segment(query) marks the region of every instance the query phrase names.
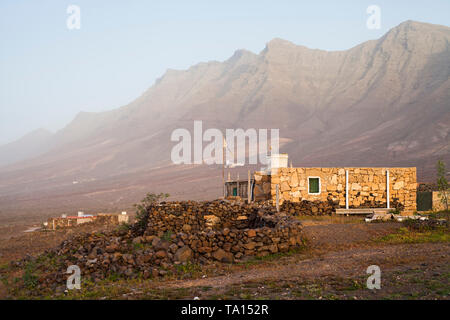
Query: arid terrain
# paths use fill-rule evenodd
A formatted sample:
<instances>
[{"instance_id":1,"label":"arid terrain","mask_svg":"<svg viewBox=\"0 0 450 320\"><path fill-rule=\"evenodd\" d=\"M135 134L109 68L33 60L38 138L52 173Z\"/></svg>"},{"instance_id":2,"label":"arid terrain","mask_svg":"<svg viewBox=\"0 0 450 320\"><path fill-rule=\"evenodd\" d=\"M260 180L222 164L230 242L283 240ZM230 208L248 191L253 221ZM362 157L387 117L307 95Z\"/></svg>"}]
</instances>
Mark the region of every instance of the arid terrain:
<instances>
[{"instance_id":1,"label":"arid terrain","mask_svg":"<svg viewBox=\"0 0 450 320\"><path fill-rule=\"evenodd\" d=\"M65 292L58 278L36 277L32 264L24 269L20 259L31 259L85 232L111 246L112 235L104 241L104 231L119 232L112 226L86 225L72 229L43 232L37 229L47 218L66 214L128 211L133 217L134 207L149 192L170 193L169 200L211 200L222 196L222 165L188 164L176 165L171 159L171 134L175 129L184 128L192 132L194 120L203 120L203 129L280 128L280 152L287 152L294 167L363 167L417 167L417 182L428 182L435 179L436 160L450 161L450 46L450 29L445 26L407 21L392 29L379 39L365 42L348 50L332 52L308 48L280 39L272 39L259 54L239 49L226 61L200 63L184 71L169 70L138 98L127 105L107 112L81 113L63 129L55 133L37 130L17 141L0 147L0 298L156 299L289 299L449 299L449 228L421 231L413 230L401 223L365 223L361 217L294 217L302 221L305 244L298 248L288 243L285 251L274 251L267 256L252 258L253 254L233 264L217 262L194 264L166 264L173 269L148 271L145 279L129 268L131 277L125 279L98 277L83 281L83 289ZM147 269L135 261L126 248L106 253L98 265L107 270L114 254L127 263ZM382 289L370 290L366 288L367 268L376 264L382 269ZM158 250L149 242L150 260L161 268L161 261L170 256L166 247L157 259ZM247 170L259 170L261 165L230 169L233 176L247 177ZM44 295L29 290L37 286L36 281L41 278L44 290L58 289ZM72 257L82 256L84 246L70 247ZM178 238L172 255L188 246ZM46 269L46 262L63 268L65 263L44 260L39 267ZM130 248L135 238L119 238ZM122 253L132 258L122 259Z\"/></svg>"},{"instance_id":2,"label":"arid terrain","mask_svg":"<svg viewBox=\"0 0 450 320\"><path fill-rule=\"evenodd\" d=\"M213 61L200 63L186 70L169 70L138 98L127 105L107 112L92 113L82 112L66 127L53 134L41 130L0 148L0 226L15 229L22 219L35 223L48 216L83 211L122 211L142 199L147 192L169 192L173 199L214 199L221 196L221 166L193 165L175 165L171 160L171 150L177 143L170 140L173 129L184 128L192 133L194 120L203 120L203 129L276 128L280 130L281 152L287 152L294 167L383 166L417 167L418 182L434 181L436 160L450 161L449 143L450 131L450 59L449 49L450 33L449 27L406 20L377 40L367 41L345 51L327 51L307 48L281 39L272 39L259 54L240 49L224 62Z\"/></svg>"},{"instance_id":3,"label":"arid terrain","mask_svg":"<svg viewBox=\"0 0 450 320\"><path fill-rule=\"evenodd\" d=\"M135 279L131 280L107 279L97 283L84 282L81 290L55 293L51 298L88 299L192 299L196 297L203 299L449 299L450 291L450 278L449 231L415 232L407 229L400 223L364 223L360 217L302 217L307 244L304 248L292 252L271 255L263 258L253 258L237 264L225 264L219 263L205 267L195 266L186 267L177 274L168 275L161 279ZM92 227L85 226L69 230L46 233L32 233L11 239L0 241L0 247L2 266L2 281L0 292L2 298L20 298L21 292L12 290L13 277L21 277L20 272L7 276L8 261L29 254L35 254L55 245L70 234L81 232L93 232ZM381 290L369 290L366 286L367 275L366 270L369 265L378 265L381 270Z\"/></svg>"}]
</instances>

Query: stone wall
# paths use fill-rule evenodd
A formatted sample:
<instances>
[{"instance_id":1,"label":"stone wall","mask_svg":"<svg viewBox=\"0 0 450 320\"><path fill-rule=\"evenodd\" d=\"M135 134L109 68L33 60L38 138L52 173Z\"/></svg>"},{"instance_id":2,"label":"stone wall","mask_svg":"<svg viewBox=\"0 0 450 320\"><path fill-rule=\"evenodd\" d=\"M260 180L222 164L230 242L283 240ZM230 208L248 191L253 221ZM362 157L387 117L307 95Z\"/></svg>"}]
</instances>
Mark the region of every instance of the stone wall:
<instances>
[{"instance_id":1,"label":"stone wall","mask_svg":"<svg viewBox=\"0 0 450 320\"><path fill-rule=\"evenodd\" d=\"M81 224L88 223L92 223L95 219L95 217L83 218L75 218L73 217L69 218L58 217L54 218L49 218L47 221L47 229L54 230L64 228L73 227Z\"/></svg>"},{"instance_id":2,"label":"stone wall","mask_svg":"<svg viewBox=\"0 0 450 320\"><path fill-rule=\"evenodd\" d=\"M268 255L272 253L285 252L303 245L301 222L284 213L277 214L273 206L262 204L238 204L225 201L199 202L188 201L184 202L170 202L147 206L141 213L149 213L128 228L121 228L101 233L77 234L62 242L59 246L43 253L55 257L58 270L52 273L47 273L39 282L38 289L47 288L54 288L59 285L65 285L67 266L73 264L80 267L83 277L88 277L95 281L112 276L131 278L143 277L144 279L180 273L179 265L196 264L214 264L218 261L228 263L241 261L247 257Z\"/></svg>"},{"instance_id":3,"label":"stone wall","mask_svg":"<svg viewBox=\"0 0 450 320\"><path fill-rule=\"evenodd\" d=\"M256 172L255 171L254 176L255 183L253 191L255 201L262 201L269 200L271 197L271 176L267 174L264 172Z\"/></svg>"},{"instance_id":4,"label":"stone wall","mask_svg":"<svg viewBox=\"0 0 450 320\"><path fill-rule=\"evenodd\" d=\"M298 215L305 216L319 216L330 215L335 214L336 204L331 201L323 202L325 201L313 201L301 200L303 201L296 202L284 201L280 209L281 212L285 212L291 215L296 216L300 216Z\"/></svg>"},{"instance_id":5,"label":"stone wall","mask_svg":"<svg viewBox=\"0 0 450 320\"><path fill-rule=\"evenodd\" d=\"M241 259L246 256L263 256L273 253L286 251L302 244L301 229L301 223L284 214L277 215L275 209L271 206L266 207L259 204L234 203L223 201L201 202L185 201L183 202L172 202L149 208L148 224L143 236L143 241L153 241L156 236L158 240L168 234L172 235L172 245L174 253L186 246L192 251L193 258L197 260L216 260L224 262L230 262ZM176 258L171 258L175 262Z\"/></svg>"},{"instance_id":6,"label":"stone wall","mask_svg":"<svg viewBox=\"0 0 450 320\"><path fill-rule=\"evenodd\" d=\"M101 213L97 216L81 217L61 217L49 218L47 221L46 229L53 230L57 229L73 227L86 223L95 223L100 225L128 223L129 217L128 215Z\"/></svg>"},{"instance_id":7,"label":"stone wall","mask_svg":"<svg viewBox=\"0 0 450 320\"><path fill-rule=\"evenodd\" d=\"M276 193L276 186L279 185L280 199L280 205L285 201L295 202L299 202L303 200L313 201L332 202L338 207L345 208L345 200L346 170L349 170L349 208L359 208L363 207L380 208L385 208L387 204L386 197L386 170L389 170L390 176L390 207L399 209L405 214L412 214L416 209L416 168L281 168L272 170L271 179L271 192L272 200L275 201ZM315 195L308 192L308 177L320 177L320 194Z\"/></svg>"}]
</instances>

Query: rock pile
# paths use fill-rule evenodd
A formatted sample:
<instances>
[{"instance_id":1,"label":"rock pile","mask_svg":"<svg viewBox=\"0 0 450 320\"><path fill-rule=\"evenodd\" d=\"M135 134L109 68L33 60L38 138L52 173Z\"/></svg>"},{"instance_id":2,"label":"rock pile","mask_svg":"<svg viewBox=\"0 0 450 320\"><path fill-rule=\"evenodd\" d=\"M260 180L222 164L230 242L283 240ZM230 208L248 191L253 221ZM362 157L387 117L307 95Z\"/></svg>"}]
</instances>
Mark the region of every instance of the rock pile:
<instances>
[{"instance_id":1,"label":"rock pile","mask_svg":"<svg viewBox=\"0 0 450 320\"><path fill-rule=\"evenodd\" d=\"M169 230L174 233L182 232L189 233L195 233L206 229L219 230L224 228L235 229L242 229L247 227L248 219L254 217L259 210L273 210L265 205L263 208L258 204L247 205L243 203L224 201L198 202L191 201L162 203L149 209L148 223L145 233L147 235L157 234Z\"/></svg>"},{"instance_id":2,"label":"rock pile","mask_svg":"<svg viewBox=\"0 0 450 320\"><path fill-rule=\"evenodd\" d=\"M232 263L250 256L263 256L278 252L285 252L303 244L301 233L301 223L284 213L277 214L273 207L259 204L244 205L231 203L224 201L202 202L184 201L186 202L171 202L148 206L146 210L148 214L145 218L147 227L143 231L138 228L133 228L98 234L77 235L62 243L56 248L45 253L46 256L56 257L58 261L58 271L39 279L40 286L47 287L61 284L68 277L64 273L69 265L76 265L80 267L83 277L87 276L96 281L112 276L116 276L133 278L139 276L143 278L162 276L175 271L178 265L193 263L208 264L214 262Z\"/></svg>"},{"instance_id":3,"label":"rock pile","mask_svg":"<svg viewBox=\"0 0 450 320\"><path fill-rule=\"evenodd\" d=\"M302 215L313 216L317 216L332 215L335 213L335 209L340 206L338 204L332 201L323 202L325 201L310 201L305 200L298 202L294 202L286 201L282 203L281 210L291 215L296 216Z\"/></svg>"},{"instance_id":4,"label":"rock pile","mask_svg":"<svg viewBox=\"0 0 450 320\"><path fill-rule=\"evenodd\" d=\"M285 251L302 243L301 232L301 223L284 214L276 214L276 210L271 206L267 206L263 204L251 204L233 203L225 201L199 202L186 201L166 203L149 208L148 222L147 227L142 236L143 240L149 237L163 237L166 232L172 233L173 250L175 255L177 250L182 250L186 246L193 252L188 256L204 263L208 260L216 260L224 262L232 262L247 256L262 256L281 251ZM177 260L174 256L173 263L184 262Z\"/></svg>"}]
</instances>

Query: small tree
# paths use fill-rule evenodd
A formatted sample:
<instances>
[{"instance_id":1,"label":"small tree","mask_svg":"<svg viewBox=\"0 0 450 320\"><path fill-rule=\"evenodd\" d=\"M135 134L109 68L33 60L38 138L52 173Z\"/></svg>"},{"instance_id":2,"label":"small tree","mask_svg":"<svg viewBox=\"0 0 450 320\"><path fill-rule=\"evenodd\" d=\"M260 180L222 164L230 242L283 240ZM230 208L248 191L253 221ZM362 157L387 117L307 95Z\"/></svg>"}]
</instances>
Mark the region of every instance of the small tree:
<instances>
[{"instance_id":1,"label":"small tree","mask_svg":"<svg viewBox=\"0 0 450 320\"><path fill-rule=\"evenodd\" d=\"M448 190L449 188L449 184L446 178L446 170L445 163L441 160L439 160L437 164L437 184L441 201L447 211L449 210L448 203L448 198L449 194Z\"/></svg>"},{"instance_id":2,"label":"small tree","mask_svg":"<svg viewBox=\"0 0 450 320\"><path fill-rule=\"evenodd\" d=\"M168 193L162 193L158 194L148 193L144 199L142 200L140 204L135 204L136 212L136 221L133 227L134 233L143 234L147 226L149 211L150 207L157 205L164 199L170 196Z\"/></svg>"}]
</instances>

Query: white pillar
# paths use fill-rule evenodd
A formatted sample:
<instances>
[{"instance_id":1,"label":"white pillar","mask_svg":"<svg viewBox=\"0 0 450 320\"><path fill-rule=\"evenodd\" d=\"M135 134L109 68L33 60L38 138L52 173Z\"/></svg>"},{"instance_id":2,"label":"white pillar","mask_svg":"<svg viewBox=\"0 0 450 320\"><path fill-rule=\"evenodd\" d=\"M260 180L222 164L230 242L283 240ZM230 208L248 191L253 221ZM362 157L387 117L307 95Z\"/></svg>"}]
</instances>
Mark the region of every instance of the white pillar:
<instances>
[{"instance_id":1,"label":"white pillar","mask_svg":"<svg viewBox=\"0 0 450 320\"><path fill-rule=\"evenodd\" d=\"M239 173L237 173L237 174L237 197L241 196L240 195L239 178L240 180Z\"/></svg>"},{"instance_id":2,"label":"white pillar","mask_svg":"<svg viewBox=\"0 0 450 320\"><path fill-rule=\"evenodd\" d=\"M280 209L279 206L279 186L277 183L276 188L276 207L278 213Z\"/></svg>"},{"instance_id":3,"label":"white pillar","mask_svg":"<svg viewBox=\"0 0 450 320\"><path fill-rule=\"evenodd\" d=\"M248 176L247 193L247 203L249 204L251 201L251 177L250 170L248 170Z\"/></svg>"},{"instance_id":4,"label":"white pillar","mask_svg":"<svg viewBox=\"0 0 450 320\"><path fill-rule=\"evenodd\" d=\"M349 186L348 188L349 181L348 174L348 170L345 171L346 177L346 183L345 187L346 193L346 209L349 209Z\"/></svg>"},{"instance_id":5,"label":"white pillar","mask_svg":"<svg viewBox=\"0 0 450 320\"><path fill-rule=\"evenodd\" d=\"M389 188L390 190L389 175L389 170L386 170L386 186L387 202L387 209L390 209L390 192Z\"/></svg>"}]
</instances>

